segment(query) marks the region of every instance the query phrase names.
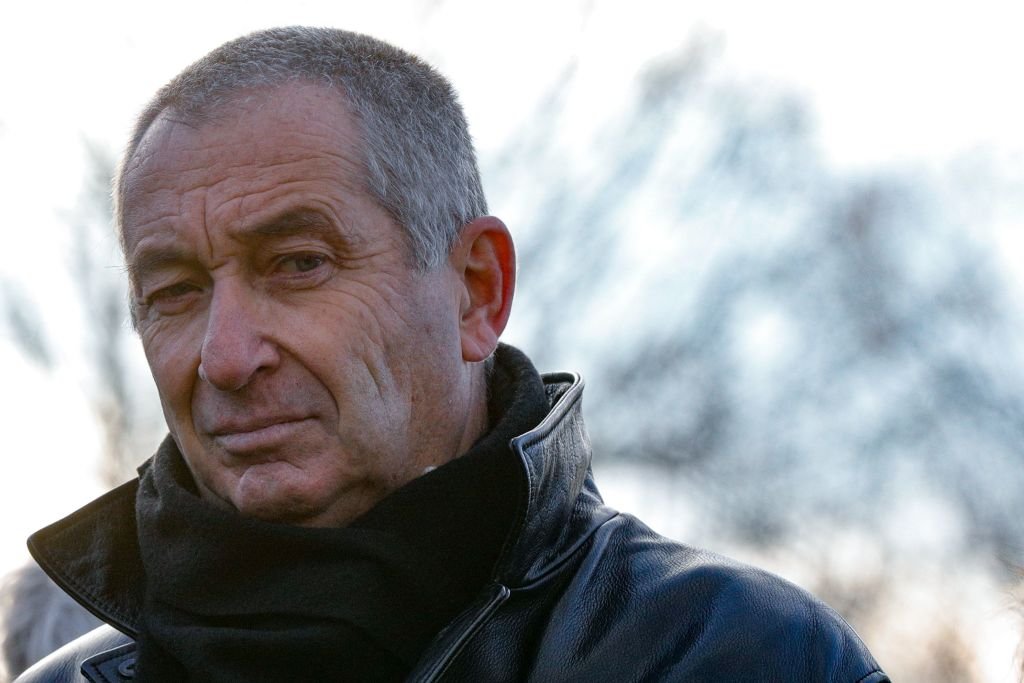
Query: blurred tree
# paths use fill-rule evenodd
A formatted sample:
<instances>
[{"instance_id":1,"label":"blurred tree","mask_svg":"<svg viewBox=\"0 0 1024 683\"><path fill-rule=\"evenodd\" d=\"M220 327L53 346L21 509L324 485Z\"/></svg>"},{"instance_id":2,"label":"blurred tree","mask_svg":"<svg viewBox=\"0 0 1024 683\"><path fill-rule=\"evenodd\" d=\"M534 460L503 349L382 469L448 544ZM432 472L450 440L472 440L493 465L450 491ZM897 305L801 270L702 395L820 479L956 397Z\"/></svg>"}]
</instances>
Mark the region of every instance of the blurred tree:
<instances>
[{"instance_id":1,"label":"blurred tree","mask_svg":"<svg viewBox=\"0 0 1024 683\"><path fill-rule=\"evenodd\" d=\"M84 344L86 363L92 374L91 399L104 435L102 477L107 484L116 485L134 476L134 469L152 452L156 435L161 431L158 409L148 376L141 367L138 342L127 317L127 283L113 225L111 183L115 161L110 151L93 144L86 144L87 174L78 204L68 219L72 236L71 271L80 299L81 312L86 321Z\"/></svg>"},{"instance_id":2,"label":"blurred tree","mask_svg":"<svg viewBox=\"0 0 1024 683\"><path fill-rule=\"evenodd\" d=\"M581 151L566 137L578 121L568 113L587 65L571 61L560 71L536 111L500 153L482 160L492 204L509 206L521 261L515 320L523 345L542 369L561 369L589 359L587 411L598 458L654 462L678 474L679 492L698 508L692 541L727 538L756 546L795 545L817 574L809 585L861 624L877 619L899 587L884 573L895 555L916 554L915 561L1000 564L1024 549L1021 381L1024 366L1011 303L990 254L971 238L970 223L984 220L992 197L955 194L972 178L928 176L910 168L852 174L832 168L817 147L813 122L800 98L766 85L731 82L718 69L719 40L700 34L641 73L632 97L610 98L600 125ZM109 214L110 155L90 147L90 176L70 223L74 237L73 271L88 328L87 361L95 371L94 397L105 437L106 479L120 482L151 449L159 410L126 319L124 279ZM961 630L942 622L924 642L951 645L925 669L907 669L907 680L972 680L978 675ZM883 548L881 566L851 585L819 531L852 526ZM7 287L4 314L26 354L44 365L52 358L25 297Z\"/></svg>"},{"instance_id":3,"label":"blurred tree","mask_svg":"<svg viewBox=\"0 0 1024 683\"><path fill-rule=\"evenodd\" d=\"M971 238L962 221L984 214L964 210L966 198L941 195L932 179L909 168L854 174L833 170L816 148L813 126L803 102L786 92L730 82L715 72L716 41L700 37L645 70L622 110L613 109L583 160L566 149L562 118L572 99L579 67L570 64L508 149L485 167L490 193L533 207L517 225L521 262L517 323L526 347L543 368L560 368L575 358L592 358L588 408L598 457L653 460L686 471L690 494L703 511L700 538L730 536L745 543L766 544L793 537L809 519L874 528L879 542L900 546L906 528L935 525L934 533L957 536L939 552L995 562L1024 548L1023 406L1018 396L1023 367L1005 287L990 254Z\"/></svg>"},{"instance_id":4,"label":"blurred tree","mask_svg":"<svg viewBox=\"0 0 1024 683\"><path fill-rule=\"evenodd\" d=\"M46 369L51 369L53 365L53 357L36 308L28 295L14 282L0 278L0 304L2 304L4 327L14 346L25 358Z\"/></svg>"}]
</instances>

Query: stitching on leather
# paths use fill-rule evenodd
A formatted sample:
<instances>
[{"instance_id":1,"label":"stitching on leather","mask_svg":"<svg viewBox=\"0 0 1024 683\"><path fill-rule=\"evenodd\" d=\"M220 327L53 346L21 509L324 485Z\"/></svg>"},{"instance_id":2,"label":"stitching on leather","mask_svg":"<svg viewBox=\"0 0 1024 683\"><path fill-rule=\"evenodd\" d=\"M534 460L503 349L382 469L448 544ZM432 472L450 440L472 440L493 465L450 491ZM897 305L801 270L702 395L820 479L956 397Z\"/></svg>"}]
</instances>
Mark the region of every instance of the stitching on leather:
<instances>
[{"instance_id":1,"label":"stitching on leather","mask_svg":"<svg viewBox=\"0 0 1024 683\"><path fill-rule=\"evenodd\" d=\"M880 669L876 669L859 679L854 683L865 683L869 679L877 675L885 676L884 672Z\"/></svg>"},{"instance_id":2,"label":"stitching on leather","mask_svg":"<svg viewBox=\"0 0 1024 683\"><path fill-rule=\"evenodd\" d=\"M109 613L127 626L131 627L132 617L112 605L106 604L107 601L101 601L98 594L93 591L87 589L79 582L72 579L70 575L60 571L51 564L47 563L54 575L60 576L63 582L72 588L78 593L85 597L99 609L101 606L97 603L104 602L102 611Z\"/></svg>"},{"instance_id":3,"label":"stitching on leather","mask_svg":"<svg viewBox=\"0 0 1024 683\"><path fill-rule=\"evenodd\" d=\"M84 524L90 520L93 515L77 519L66 519L56 522L53 526L50 531L46 532L46 537L52 537L59 531L61 532L70 531ZM134 496L135 492L131 487L126 487L116 495L112 495L108 500L103 501L101 505L97 505L97 511L101 511L122 501L122 499L130 495ZM98 501L93 501L92 505L100 502Z\"/></svg>"}]
</instances>

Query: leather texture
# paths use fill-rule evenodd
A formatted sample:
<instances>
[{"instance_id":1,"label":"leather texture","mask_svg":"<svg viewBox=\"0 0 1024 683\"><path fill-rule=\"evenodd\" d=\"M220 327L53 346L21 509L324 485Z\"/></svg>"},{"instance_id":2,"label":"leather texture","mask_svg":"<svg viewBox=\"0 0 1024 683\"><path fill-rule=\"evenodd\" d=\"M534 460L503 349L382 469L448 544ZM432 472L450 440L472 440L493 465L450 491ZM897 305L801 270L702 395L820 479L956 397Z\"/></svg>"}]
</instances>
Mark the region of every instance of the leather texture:
<instances>
[{"instance_id":1,"label":"leather texture","mask_svg":"<svg viewBox=\"0 0 1024 683\"><path fill-rule=\"evenodd\" d=\"M493 583L428 646L409 681L606 681L618 683L661 681L791 683L883 683L889 681L853 630L838 614L802 590L773 575L661 537L633 517L604 506L590 472L591 449L580 409L584 382L574 374L544 376L552 410L536 428L512 440L510 447L523 468L522 507L515 527L497 563ZM96 561L95 546L88 546L89 563L77 557L83 535L123 559L126 552L99 527L111 527L110 514L132 514L130 487L40 532L30 540L30 549L46 571L78 600L126 633L134 633L139 574L126 578L115 564ZM109 650L128 639L123 635L113 643L80 640L50 656L17 681L134 680L129 678L82 678L78 668L93 654L110 662ZM127 521L113 526L123 532Z\"/></svg>"},{"instance_id":2,"label":"leather texture","mask_svg":"<svg viewBox=\"0 0 1024 683\"><path fill-rule=\"evenodd\" d=\"M17 683L83 683L88 681L95 683L110 683L135 680L133 667L135 646L132 639L108 625L104 625L66 645L34 665L16 679ZM94 659L87 674L82 672L83 664Z\"/></svg>"}]
</instances>

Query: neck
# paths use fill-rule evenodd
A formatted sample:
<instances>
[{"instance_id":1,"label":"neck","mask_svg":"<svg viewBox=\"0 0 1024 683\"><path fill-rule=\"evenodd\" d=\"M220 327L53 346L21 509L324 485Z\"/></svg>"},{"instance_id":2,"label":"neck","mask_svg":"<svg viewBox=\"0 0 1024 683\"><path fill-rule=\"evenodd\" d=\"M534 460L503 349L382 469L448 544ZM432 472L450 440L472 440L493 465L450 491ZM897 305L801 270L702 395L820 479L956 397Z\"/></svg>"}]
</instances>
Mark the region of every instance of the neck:
<instances>
[{"instance_id":1,"label":"neck","mask_svg":"<svg viewBox=\"0 0 1024 683\"><path fill-rule=\"evenodd\" d=\"M486 370L486 363L479 363L472 366L468 395L466 419L457 448L446 461L462 455L468 451L491 427L488 412L488 400Z\"/></svg>"}]
</instances>

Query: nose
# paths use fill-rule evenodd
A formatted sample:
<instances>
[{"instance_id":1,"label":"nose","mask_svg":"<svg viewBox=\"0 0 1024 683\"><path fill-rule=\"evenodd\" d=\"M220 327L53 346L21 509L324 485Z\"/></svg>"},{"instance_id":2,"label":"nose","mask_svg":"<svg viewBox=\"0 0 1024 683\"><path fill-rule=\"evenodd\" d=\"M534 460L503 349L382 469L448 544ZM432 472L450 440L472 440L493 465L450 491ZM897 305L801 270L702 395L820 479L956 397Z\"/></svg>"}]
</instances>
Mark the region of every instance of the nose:
<instances>
[{"instance_id":1,"label":"nose","mask_svg":"<svg viewBox=\"0 0 1024 683\"><path fill-rule=\"evenodd\" d=\"M267 339L265 326L270 322L261 313L257 294L240 284L222 282L214 289L208 311L207 325L202 345L198 372L200 379L222 391L236 391L248 385L260 371L276 366L279 359L276 346Z\"/></svg>"}]
</instances>

